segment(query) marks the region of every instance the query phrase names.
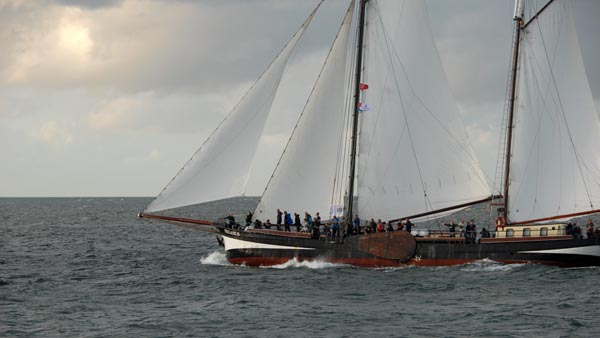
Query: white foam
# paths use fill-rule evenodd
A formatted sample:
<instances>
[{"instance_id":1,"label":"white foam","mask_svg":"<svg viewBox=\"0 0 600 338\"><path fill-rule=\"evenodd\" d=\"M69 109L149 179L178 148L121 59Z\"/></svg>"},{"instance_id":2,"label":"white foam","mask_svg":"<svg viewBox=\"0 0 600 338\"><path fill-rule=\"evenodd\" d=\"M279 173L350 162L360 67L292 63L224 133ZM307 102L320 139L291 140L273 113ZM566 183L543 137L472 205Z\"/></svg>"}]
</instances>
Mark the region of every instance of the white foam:
<instances>
[{"instance_id":1,"label":"white foam","mask_svg":"<svg viewBox=\"0 0 600 338\"><path fill-rule=\"evenodd\" d=\"M215 251L206 256L207 257L202 256L200 260L202 264L209 265L229 266L233 265L227 260L225 252L219 251Z\"/></svg>"},{"instance_id":2,"label":"white foam","mask_svg":"<svg viewBox=\"0 0 600 338\"><path fill-rule=\"evenodd\" d=\"M324 269L340 267L345 267L348 265L342 264L338 264L326 262L322 260L315 260L309 261L305 260L300 262L296 257L282 264L264 267L265 268L285 269L290 268L297 268L320 269Z\"/></svg>"},{"instance_id":3,"label":"white foam","mask_svg":"<svg viewBox=\"0 0 600 338\"><path fill-rule=\"evenodd\" d=\"M464 264L460 271L475 272L486 272L505 271L509 271L523 266L527 264L504 264L488 259L484 259L472 263Z\"/></svg>"}]
</instances>

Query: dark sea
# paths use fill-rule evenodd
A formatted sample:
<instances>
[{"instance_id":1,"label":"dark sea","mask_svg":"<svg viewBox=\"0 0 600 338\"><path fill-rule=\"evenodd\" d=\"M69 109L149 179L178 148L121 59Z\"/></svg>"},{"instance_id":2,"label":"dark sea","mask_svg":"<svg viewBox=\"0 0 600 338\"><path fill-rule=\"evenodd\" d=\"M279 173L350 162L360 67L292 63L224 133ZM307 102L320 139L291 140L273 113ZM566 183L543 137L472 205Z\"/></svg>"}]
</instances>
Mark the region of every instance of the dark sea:
<instances>
[{"instance_id":1,"label":"dark sea","mask_svg":"<svg viewBox=\"0 0 600 338\"><path fill-rule=\"evenodd\" d=\"M150 202L149 198L2 198L0 203L0 337L464 337L600 337L600 268L566 269L528 264L502 265L489 261L450 267L420 267L385 269L364 269L320 262L304 263L293 262L270 268L253 268L229 265L213 235L152 221L138 219L136 215ZM216 203L197 212L213 217L221 216L232 210L242 212L252 208L255 199L240 199Z\"/></svg>"}]
</instances>

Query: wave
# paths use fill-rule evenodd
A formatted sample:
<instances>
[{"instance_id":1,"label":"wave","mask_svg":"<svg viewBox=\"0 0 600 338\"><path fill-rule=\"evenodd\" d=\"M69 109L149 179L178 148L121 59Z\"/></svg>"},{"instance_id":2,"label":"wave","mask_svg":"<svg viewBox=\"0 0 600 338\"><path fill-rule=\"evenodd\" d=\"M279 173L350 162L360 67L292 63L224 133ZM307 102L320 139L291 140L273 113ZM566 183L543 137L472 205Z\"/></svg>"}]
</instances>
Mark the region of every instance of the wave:
<instances>
[{"instance_id":1,"label":"wave","mask_svg":"<svg viewBox=\"0 0 600 338\"><path fill-rule=\"evenodd\" d=\"M501 263L488 259L484 259L472 263L468 263L463 265L460 270L468 272L487 272L508 271L523 267L528 264L522 263L524 264L505 264Z\"/></svg>"},{"instance_id":2,"label":"wave","mask_svg":"<svg viewBox=\"0 0 600 338\"><path fill-rule=\"evenodd\" d=\"M294 258L282 264L270 266L260 267L263 268L286 269L291 268L297 268L320 269L326 269L344 267L349 267L349 265L332 263L321 260L317 260L307 261L308 260L299 261L298 259Z\"/></svg>"},{"instance_id":3,"label":"wave","mask_svg":"<svg viewBox=\"0 0 600 338\"><path fill-rule=\"evenodd\" d=\"M215 251L206 256L202 256L200 260L202 264L207 265L229 266L233 265L227 260L226 255L224 252L220 251Z\"/></svg>"}]
</instances>

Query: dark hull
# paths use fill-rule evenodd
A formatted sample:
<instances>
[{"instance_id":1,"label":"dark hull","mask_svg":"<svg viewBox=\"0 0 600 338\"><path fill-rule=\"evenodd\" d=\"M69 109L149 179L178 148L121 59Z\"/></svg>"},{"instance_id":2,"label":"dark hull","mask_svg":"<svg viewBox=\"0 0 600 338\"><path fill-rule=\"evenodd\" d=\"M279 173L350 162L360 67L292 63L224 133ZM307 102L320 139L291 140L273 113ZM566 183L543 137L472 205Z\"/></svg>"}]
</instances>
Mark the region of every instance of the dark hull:
<instances>
[{"instance_id":1,"label":"dark hull","mask_svg":"<svg viewBox=\"0 0 600 338\"><path fill-rule=\"evenodd\" d=\"M293 259L300 261L309 260L319 260L327 262L347 264L364 267L437 266L457 265L487 259L503 263L534 263L567 267L600 266L600 246L595 239L575 240L564 236L555 238L485 239L478 243L465 243L464 238L414 238L405 232L395 232L347 237L342 244L322 239L312 239L291 233L277 232L268 233L240 232L227 229L220 229L228 259L231 263L252 266L267 266L281 264Z\"/></svg>"}]
</instances>

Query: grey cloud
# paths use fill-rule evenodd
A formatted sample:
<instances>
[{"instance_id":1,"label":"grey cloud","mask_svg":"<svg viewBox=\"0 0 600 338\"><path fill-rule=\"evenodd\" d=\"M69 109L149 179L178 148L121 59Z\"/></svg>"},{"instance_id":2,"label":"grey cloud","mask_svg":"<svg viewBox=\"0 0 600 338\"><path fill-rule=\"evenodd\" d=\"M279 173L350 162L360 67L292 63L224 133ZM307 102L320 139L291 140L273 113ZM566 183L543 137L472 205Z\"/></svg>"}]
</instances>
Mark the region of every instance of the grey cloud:
<instances>
[{"instance_id":1,"label":"grey cloud","mask_svg":"<svg viewBox=\"0 0 600 338\"><path fill-rule=\"evenodd\" d=\"M94 10L95 9L110 7L118 6L122 4L125 0L53 0L56 4L61 5L77 7Z\"/></svg>"}]
</instances>

